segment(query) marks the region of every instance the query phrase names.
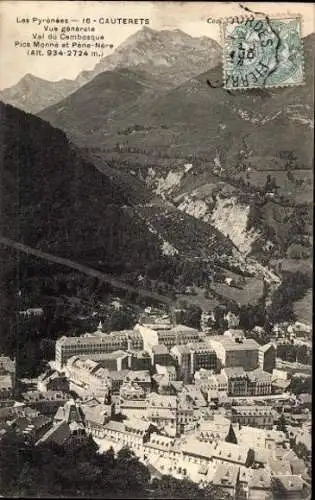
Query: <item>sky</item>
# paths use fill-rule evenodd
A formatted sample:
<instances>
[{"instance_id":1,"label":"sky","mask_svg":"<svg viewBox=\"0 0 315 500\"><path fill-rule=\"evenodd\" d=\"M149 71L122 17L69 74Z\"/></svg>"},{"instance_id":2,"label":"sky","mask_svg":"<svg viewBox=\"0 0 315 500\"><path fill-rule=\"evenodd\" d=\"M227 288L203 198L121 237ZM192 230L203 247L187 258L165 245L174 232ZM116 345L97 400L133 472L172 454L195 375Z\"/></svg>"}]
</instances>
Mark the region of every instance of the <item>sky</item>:
<instances>
[{"instance_id":1,"label":"sky","mask_svg":"<svg viewBox=\"0 0 315 500\"><path fill-rule=\"evenodd\" d=\"M83 18L96 19L96 23L92 24L96 29L95 35L105 35L104 43L112 44L113 48L104 49L103 57L112 53L121 42L141 28L141 25L123 24L99 24L99 18L141 18L149 20L148 27L158 30L165 29L180 29L194 37L207 36L217 41L221 42L221 35L220 24L212 23L207 20L237 15L246 14L244 10L235 2L129 2L67 1L12 1L0 0L0 89L9 87L17 83L25 74L30 73L38 77L53 81L65 78L74 79L80 71L92 69L99 61L99 57L85 56L81 57L73 56L50 56L45 55L41 57L27 54L28 47L15 46L15 42L21 42L32 41L33 33L43 34L43 22L40 26L32 22L32 18L53 18L60 17L80 20L80 26L85 26L81 23ZM247 2L243 4L254 11L262 12L271 16L300 14L302 18L302 37L314 32L314 5L305 3L261 3ZM30 23L23 23L22 19L30 19ZM45 38L46 43L48 35L46 31Z\"/></svg>"}]
</instances>

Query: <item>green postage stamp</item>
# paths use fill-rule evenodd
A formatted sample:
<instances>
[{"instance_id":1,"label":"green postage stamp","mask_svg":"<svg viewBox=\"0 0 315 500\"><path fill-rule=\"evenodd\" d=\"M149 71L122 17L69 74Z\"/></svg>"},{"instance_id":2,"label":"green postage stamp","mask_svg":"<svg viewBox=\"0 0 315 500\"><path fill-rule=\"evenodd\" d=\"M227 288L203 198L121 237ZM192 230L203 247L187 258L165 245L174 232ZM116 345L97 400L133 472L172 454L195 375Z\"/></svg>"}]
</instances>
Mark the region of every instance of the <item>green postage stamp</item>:
<instances>
[{"instance_id":1,"label":"green postage stamp","mask_svg":"<svg viewBox=\"0 0 315 500\"><path fill-rule=\"evenodd\" d=\"M224 88L229 89L235 89L281 87L303 84L303 43L301 39L301 19L297 17L271 19L267 17L247 20L240 23L223 23L223 38L224 42L223 63L223 72Z\"/></svg>"}]
</instances>

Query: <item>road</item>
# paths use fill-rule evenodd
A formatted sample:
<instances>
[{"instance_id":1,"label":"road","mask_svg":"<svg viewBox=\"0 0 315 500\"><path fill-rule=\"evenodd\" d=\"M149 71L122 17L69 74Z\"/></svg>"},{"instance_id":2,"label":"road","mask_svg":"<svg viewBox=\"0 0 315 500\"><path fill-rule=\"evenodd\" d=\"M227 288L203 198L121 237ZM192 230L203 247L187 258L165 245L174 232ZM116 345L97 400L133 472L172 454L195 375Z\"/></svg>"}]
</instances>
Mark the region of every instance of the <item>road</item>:
<instances>
[{"instance_id":1,"label":"road","mask_svg":"<svg viewBox=\"0 0 315 500\"><path fill-rule=\"evenodd\" d=\"M152 292L137 288L112 277L111 275L104 273L66 258L59 257L28 246L24 244L9 239L0 235L0 245L7 246L5 247L13 248L19 252L21 252L70 268L90 276L98 279L99 281L108 283L115 288L125 290L129 292L134 293L142 297L152 299L161 303L170 304L172 303L172 299L168 297Z\"/></svg>"}]
</instances>

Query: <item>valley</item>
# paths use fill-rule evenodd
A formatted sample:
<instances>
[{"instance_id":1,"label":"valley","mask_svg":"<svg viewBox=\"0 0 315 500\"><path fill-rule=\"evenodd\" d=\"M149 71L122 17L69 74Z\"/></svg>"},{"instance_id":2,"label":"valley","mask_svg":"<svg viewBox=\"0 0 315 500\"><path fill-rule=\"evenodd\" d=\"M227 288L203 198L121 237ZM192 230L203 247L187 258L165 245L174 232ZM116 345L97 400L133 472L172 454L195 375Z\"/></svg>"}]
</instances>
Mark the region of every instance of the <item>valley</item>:
<instances>
[{"instance_id":1,"label":"valley","mask_svg":"<svg viewBox=\"0 0 315 500\"><path fill-rule=\"evenodd\" d=\"M28 179L23 169L19 174L33 194L27 199L21 199L24 214L18 232L12 219L14 198L3 207L8 229L2 235L40 250L52 252L61 258L70 258L97 271L111 274L140 290L161 294L178 301L184 298L202 309L212 300L241 307L262 301L266 284L270 300L286 274L299 272L312 255L312 152L308 145L312 136L312 65L314 34L304 40L306 64L305 86L294 88L229 92L222 88L221 47L206 37L194 38L178 30L158 32L145 27L130 37L90 72L83 72L72 83L50 82L42 96L34 108L34 97L40 83L32 74L0 97L7 102L37 113L38 119L3 106L2 113L8 125L9 148L5 153L12 165L10 175L24 164L33 173ZM21 146L11 137L19 137L22 127L30 131ZM31 132L36 134L43 146L31 140ZM14 160L12 151L18 151L18 161ZM59 228L53 226L52 220L58 220ZM26 160L25 150L33 154ZM284 267L286 262L295 262L288 268ZM63 165L62 176L56 174ZM297 305L296 312L304 308Z\"/></svg>"}]
</instances>

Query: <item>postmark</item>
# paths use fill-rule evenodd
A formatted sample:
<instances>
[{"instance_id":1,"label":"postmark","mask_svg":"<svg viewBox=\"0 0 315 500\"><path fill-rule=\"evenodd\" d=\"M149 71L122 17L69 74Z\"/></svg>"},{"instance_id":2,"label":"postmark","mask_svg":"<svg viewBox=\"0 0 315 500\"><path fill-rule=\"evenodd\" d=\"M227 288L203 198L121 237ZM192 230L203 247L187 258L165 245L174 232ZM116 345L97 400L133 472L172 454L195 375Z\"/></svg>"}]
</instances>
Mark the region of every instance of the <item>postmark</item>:
<instances>
[{"instance_id":1,"label":"postmark","mask_svg":"<svg viewBox=\"0 0 315 500\"><path fill-rule=\"evenodd\" d=\"M303 84L303 43L301 37L301 19L297 16L284 18L275 18L261 17L247 20L241 23L222 23L224 48L223 53L223 86L227 89L241 89L294 86Z\"/></svg>"}]
</instances>

